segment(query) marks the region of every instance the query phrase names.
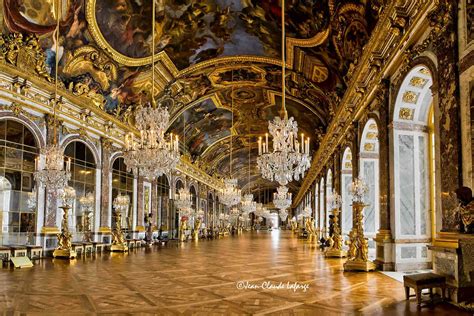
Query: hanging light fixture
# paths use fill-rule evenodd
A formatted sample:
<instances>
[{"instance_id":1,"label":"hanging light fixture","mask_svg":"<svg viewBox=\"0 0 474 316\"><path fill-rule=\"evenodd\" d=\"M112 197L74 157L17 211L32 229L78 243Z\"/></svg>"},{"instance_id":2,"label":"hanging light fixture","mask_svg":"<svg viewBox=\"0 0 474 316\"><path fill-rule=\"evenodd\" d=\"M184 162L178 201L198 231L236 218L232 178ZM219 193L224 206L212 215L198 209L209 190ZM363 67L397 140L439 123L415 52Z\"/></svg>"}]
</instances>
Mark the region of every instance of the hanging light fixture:
<instances>
[{"instance_id":1,"label":"hanging light fixture","mask_svg":"<svg viewBox=\"0 0 474 316\"><path fill-rule=\"evenodd\" d=\"M186 216L190 214L192 210L192 197L189 191L184 188L179 188L177 196L175 200L175 204L179 211L181 212L182 216Z\"/></svg>"},{"instance_id":2,"label":"hanging light fixture","mask_svg":"<svg viewBox=\"0 0 474 316\"><path fill-rule=\"evenodd\" d=\"M241 201L242 211L247 214L250 213L254 212L256 209L256 202L253 200L254 198L253 194L251 194L250 187L250 180L251 156L251 152L250 131L250 126L248 126L248 135L249 133L248 141L249 145L248 158L248 193L243 196Z\"/></svg>"},{"instance_id":3,"label":"hanging light fixture","mask_svg":"<svg viewBox=\"0 0 474 316\"><path fill-rule=\"evenodd\" d=\"M55 60L55 89L54 100L51 100L53 108L53 144L47 144L40 152L44 158L44 162L39 160L38 156L35 160L35 168L34 177L36 181L46 186L47 189L50 190L53 195L57 196L59 191L66 187L71 176L70 167L71 169L71 160L70 158L65 162L63 151L58 144L57 139L57 125L58 125L56 109L59 102L58 93L58 88L59 80L58 76L59 60L59 24L61 12L58 4L57 9L57 17L55 35L55 47L56 51Z\"/></svg>"},{"instance_id":4,"label":"hanging light fixture","mask_svg":"<svg viewBox=\"0 0 474 316\"><path fill-rule=\"evenodd\" d=\"M284 210L288 209L291 205L292 201L292 193L288 193L288 188L285 186L280 186L276 189L278 190L273 195L273 202L276 208L280 210Z\"/></svg>"},{"instance_id":5,"label":"hanging light fixture","mask_svg":"<svg viewBox=\"0 0 474 316\"><path fill-rule=\"evenodd\" d=\"M225 206L231 207L241 202L241 190L237 186L237 179L232 178L232 166L233 140L232 129L234 124L233 105L233 96L234 86L232 85L231 101L231 105L232 121L230 131L230 138L231 142L230 151L230 167L229 178L224 180L224 188L220 190L220 195L219 193L220 200ZM232 73L232 82L233 80L233 71Z\"/></svg>"},{"instance_id":6,"label":"hanging light fixture","mask_svg":"<svg viewBox=\"0 0 474 316\"><path fill-rule=\"evenodd\" d=\"M140 105L135 114L135 123L140 133L139 139L135 139L133 131L126 135L124 153L124 162L128 170L137 175L139 174L151 180L155 179L175 169L180 159L179 146L179 138L171 133L168 136L166 132L168 130L170 115L167 107L156 103L155 98L155 1L153 1L152 8L152 76L150 102L144 106Z\"/></svg>"},{"instance_id":7,"label":"hanging light fixture","mask_svg":"<svg viewBox=\"0 0 474 316\"><path fill-rule=\"evenodd\" d=\"M304 176L305 171L310 167L311 158L309 154L310 149L309 147L310 139L301 134L300 142L298 139L298 128L297 123L293 117L288 118L288 114L286 108L286 83L285 32L285 2L282 0L282 101L282 105L280 117L276 117L268 123L270 133L273 139L273 150L269 151L269 136L267 132L264 142L261 136L258 141L259 155L257 163L263 177L271 181L277 181L282 185L286 185L293 180L297 181Z\"/></svg>"}]
</instances>

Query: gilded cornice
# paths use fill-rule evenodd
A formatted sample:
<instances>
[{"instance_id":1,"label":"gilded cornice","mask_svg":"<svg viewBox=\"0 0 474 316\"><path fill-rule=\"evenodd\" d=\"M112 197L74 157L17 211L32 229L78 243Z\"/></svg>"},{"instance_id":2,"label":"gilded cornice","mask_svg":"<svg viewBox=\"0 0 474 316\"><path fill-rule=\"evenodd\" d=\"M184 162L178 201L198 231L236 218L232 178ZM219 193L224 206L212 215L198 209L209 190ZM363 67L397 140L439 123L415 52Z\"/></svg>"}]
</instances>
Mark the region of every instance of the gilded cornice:
<instances>
[{"instance_id":1,"label":"gilded cornice","mask_svg":"<svg viewBox=\"0 0 474 316\"><path fill-rule=\"evenodd\" d=\"M405 51L409 45L414 43L413 34L419 33L420 29L427 30L430 25L425 15L435 6L435 2L426 0L407 1L404 8L399 2L389 2L382 14L376 27L373 32L371 37L364 49L364 53L353 74L333 120L328 128L325 136L321 142L319 149L313 158L311 166L293 203L293 208L298 205L312 184L327 164L332 154L337 148L339 144L345 140L345 135L355 120L361 116L364 110L372 100L383 78L395 70L392 64L404 57L400 52ZM410 24L404 32L400 32L400 23L393 23L401 18L401 11L404 19L408 17Z\"/></svg>"},{"instance_id":2,"label":"gilded cornice","mask_svg":"<svg viewBox=\"0 0 474 316\"><path fill-rule=\"evenodd\" d=\"M28 113L25 109L29 109L40 115L52 115L53 112L51 100L54 95L54 84L48 82L34 75L25 73L10 65L4 63L0 63L0 94L3 101L10 104L1 106L1 109L11 111L15 115L23 114L33 120L33 115ZM123 146L124 135L129 132L134 132L138 134L136 130L130 126L126 125L89 103L87 98L75 95L63 89L59 89L58 94L61 104L57 109L57 114L60 120L66 122L75 127L75 134L78 130L82 134L90 133L97 136L109 139L119 147ZM220 180L209 175L188 161L183 158L178 165L177 169L187 175L215 189L220 189L223 184ZM24 89L24 85L15 84L19 82L25 83L25 79L27 84L28 88Z\"/></svg>"}]
</instances>

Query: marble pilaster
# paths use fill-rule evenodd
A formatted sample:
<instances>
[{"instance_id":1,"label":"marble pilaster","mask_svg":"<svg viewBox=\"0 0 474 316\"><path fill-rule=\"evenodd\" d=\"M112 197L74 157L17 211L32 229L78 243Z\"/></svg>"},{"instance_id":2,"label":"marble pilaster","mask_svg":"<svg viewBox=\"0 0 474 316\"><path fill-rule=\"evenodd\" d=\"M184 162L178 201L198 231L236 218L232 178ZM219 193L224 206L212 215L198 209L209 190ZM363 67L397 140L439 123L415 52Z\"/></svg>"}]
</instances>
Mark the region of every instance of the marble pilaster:
<instances>
[{"instance_id":1,"label":"marble pilaster","mask_svg":"<svg viewBox=\"0 0 474 316\"><path fill-rule=\"evenodd\" d=\"M100 209L100 230L108 230L105 228L110 228L110 222L111 216L110 212L111 206L109 197L111 193L110 177L111 169L112 169L111 162L111 158L113 151L112 143L109 139L101 138L102 170L101 186L100 190L101 194Z\"/></svg>"}]
</instances>

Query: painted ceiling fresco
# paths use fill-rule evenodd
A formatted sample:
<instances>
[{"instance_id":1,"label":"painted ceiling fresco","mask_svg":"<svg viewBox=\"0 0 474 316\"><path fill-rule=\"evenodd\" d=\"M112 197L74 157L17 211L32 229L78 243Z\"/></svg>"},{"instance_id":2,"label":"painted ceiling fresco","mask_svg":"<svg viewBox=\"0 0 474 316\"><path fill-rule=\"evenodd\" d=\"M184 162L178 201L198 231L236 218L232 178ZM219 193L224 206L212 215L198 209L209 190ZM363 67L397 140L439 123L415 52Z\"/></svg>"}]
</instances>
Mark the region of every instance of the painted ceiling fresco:
<instances>
[{"instance_id":1,"label":"painted ceiling fresco","mask_svg":"<svg viewBox=\"0 0 474 316\"><path fill-rule=\"evenodd\" d=\"M229 110L217 107L211 99L207 99L199 104L185 111L171 125L170 130L173 134L180 135L181 140L185 140L186 146L193 160L202 155L202 153L214 143L231 135L230 129L232 124L232 114Z\"/></svg>"},{"instance_id":2,"label":"painted ceiling fresco","mask_svg":"<svg viewBox=\"0 0 474 316\"><path fill-rule=\"evenodd\" d=\"M186 149L193 160L211 173L225 174L229 167L229 150L227 145L231 126L231 110L234 106L235 149L244 153L248 147L248 135L254 140L267 131L267 121L277 115L281 102L281 0L156 0L155 21L152 22L151 1L135 0L61 0L61 14L59 34L55 34L57 0L4 0L0 14L2 21L0 28L4 36L4 42L22 40L17 34L34 34L45 56L45 72L40 76L53 83L56 72L55 57L59 58L58 74L62 88L78 96L87 98L91 104L128 124L134 124L133 114L137 104L149 102L152 84L156 87L154 96L169 107L173 122L169 130L186 137ZM312 149L317 150L318 139L322 137L335 112L380 15L386 0L286 0L285 4L287 75L285 81L288 114L296 118L301 131L312 137ZM151 82L152 23L155 27L155 67L157 75L155 82ZM242 167L247 159L244 154L235 156L234 164ZM252 178L258 176L257 170L253 170ZM242 186L246 183L241 175L240 179ZM183 135L183 122L187 129Z\"/></svg>"}]
</instances>

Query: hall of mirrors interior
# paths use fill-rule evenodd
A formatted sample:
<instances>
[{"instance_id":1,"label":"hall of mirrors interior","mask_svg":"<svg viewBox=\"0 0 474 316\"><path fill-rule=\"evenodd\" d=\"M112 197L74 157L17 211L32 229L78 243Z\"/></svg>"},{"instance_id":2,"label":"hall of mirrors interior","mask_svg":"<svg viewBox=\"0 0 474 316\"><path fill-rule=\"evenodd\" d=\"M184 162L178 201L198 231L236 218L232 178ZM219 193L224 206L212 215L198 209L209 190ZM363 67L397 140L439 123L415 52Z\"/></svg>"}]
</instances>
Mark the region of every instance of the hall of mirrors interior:
<instances>
[{"instance_id":1,"label":"hall of mirrors interior","mask_svg":"<svg viewBox=\"0 0 474 316\"><path fill-rule=\"evenodd\" d=\"M171 314L313 314L317 312L340 314L470 314L474 309L474 134L474 4L472 0L278 0L146 0L2 0L0 11L0 256L3 263L1 313L92 313L109 312ZM301 290L267 287L273 282L296 283ZM96 281L109 296L94 290ZM169 284L167 293L156 288ZM52 301L45 305L45 292Z\"/></svg>"}]
</instances>

